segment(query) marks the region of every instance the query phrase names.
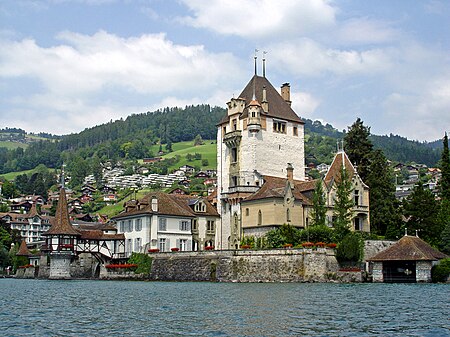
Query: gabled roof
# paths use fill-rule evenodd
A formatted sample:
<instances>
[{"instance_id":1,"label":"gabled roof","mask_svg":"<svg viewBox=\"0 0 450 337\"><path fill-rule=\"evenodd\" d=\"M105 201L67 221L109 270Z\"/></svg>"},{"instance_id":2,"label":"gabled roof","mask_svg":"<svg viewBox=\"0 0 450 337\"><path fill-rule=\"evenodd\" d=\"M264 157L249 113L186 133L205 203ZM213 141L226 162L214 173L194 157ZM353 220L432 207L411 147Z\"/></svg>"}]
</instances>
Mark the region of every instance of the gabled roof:
<instances>
[{"instance_id":1,"label":"gabled roof","mask_svg":"<svg viewBox=\"0 0 450 337\"><path fill-rule=\"evenodd\" d=\"M328 188L335 182L339 184L340 178L340 171L344 163L345 168L349 174L349 177L351 180L356 173L356 171L354 167L349 159L347 155L344 151L339 151L335 156L333 161L324 178L324 182Z\"/></svg>"},{"instance_id":2,"label":"gabled roof","mask_svg":"<svg viewBox=\"0 0 450 337\"><path fill-rule=\"evenodd\" d=\"M264 182L259 190L243 200L243 202L271 198L284 198L286 189L286 185L288 181L286 178L282 178L270 176L263 176ZM316 181L304 181L294 180L292 193L295 199L299 200L308 205L312 204L308 197L307 197L302 193L307 191L314 190Z\"/></svg>"},{"instance_id":3,"label":"gabled roof","mask_svg":"<svg viewBox=\"0 0 450 337\"><path fill-rule=\"evenodd\" d=\"M418 237L405 235L396 243L368 260L369 261L433 261L442 259L448 257L448 256L440 252Z\"/></svg>"},{"instance_id":4,"label":"gabled roof","mask_svg":"<svg viewBox=\"0 0 450 337\"><path fill-rule=\"evenodd\" d=\"M27 246L25 240L22 240L22 241L19 248L18 253L17 251L16 256L30 256L32 255Z\"/></svg>"},{"instance_id":5,"label":"gabled roof","mask_svg":"<svg viewBox=\"0 0 450 337\"><path fill-rule=\"evenodd\" d=\"M68 209L66 195L64 188L60 188L60 192L54 222L50 229L42 235L73 235L80 236L79 232L75 230L72 226L70 222Z\"/></svg>"},{"instance_id":6,"label":"gabled roof","mask_svg":"<svg viewBox=\"0 0 450 337\"><path fill-rule=\"evenodd\" d=\"M263 115L271 117L294 122L304 124L302 120L294 111L288 103L283 99L279 93L265 77L254 75L238 97L245 100L245 107L249 106L253 99L253 90L255 90L255 97L258 102L263 102L263 87L266 87L266 97L268 104L268 111L263 111ZM241 117L245 119L248 115L248 110L246 107ZM228 121L228 116L226 116L218 123L221 124Z\"/></svg>"},{"instance_id":7,"label":"gabled roof","mask_svg":"<svg viewBox=\"0 0 450 337\"><path fill-rule=\"evenodd\" d=\"M40 218L40 215L37 210L36 204L34 202L31 208L29 213L28 214L28 218L34 218L35 216L39 216Z\"/></svg>"},{"instance_id":8,"label":"gabled roof","mask_svg":"<svg viewBox=\"0 0 450 337\"><path fill-rule=\"evenodd\" d=\"M196 213L189 205L189 203L200 198L187 195L169 194L158 192L155 192L148 194L142 199L134 202L130 207L127 203L127 207L131 208L129 211L121 213L113 217L112 219L118 219L129 216L145 214L154 214L175 216L188 217L194 217L199 214L213 216L219 216L216 210L206 199L202 199L206 206L206 212ZM152 197L156 197L158 201L158 212L153 212L151 204Z\"/></svg>"}]
</instances>

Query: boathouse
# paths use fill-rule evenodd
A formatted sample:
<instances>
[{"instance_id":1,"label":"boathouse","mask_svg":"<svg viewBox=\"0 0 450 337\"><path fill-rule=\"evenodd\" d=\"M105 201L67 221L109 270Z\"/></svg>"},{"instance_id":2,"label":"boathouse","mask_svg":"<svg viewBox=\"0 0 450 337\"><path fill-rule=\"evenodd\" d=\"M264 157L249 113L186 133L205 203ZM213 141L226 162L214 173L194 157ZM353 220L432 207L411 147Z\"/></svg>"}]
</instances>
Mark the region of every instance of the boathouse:
<instances>
[{"instance_id":1,"label":"boathouse","mask_svg":"<svg viewBox=\"0 0 450 337\"><path fill-rule=\"evenodd\" d=\"M404 235L399 241L388 248L369 259L370 265L372 272L373 282L400 283L431 282L431 267L441 259L448 257L432 247L427 243L418 237L414 236Z\"/></svg>"}]
</instances>

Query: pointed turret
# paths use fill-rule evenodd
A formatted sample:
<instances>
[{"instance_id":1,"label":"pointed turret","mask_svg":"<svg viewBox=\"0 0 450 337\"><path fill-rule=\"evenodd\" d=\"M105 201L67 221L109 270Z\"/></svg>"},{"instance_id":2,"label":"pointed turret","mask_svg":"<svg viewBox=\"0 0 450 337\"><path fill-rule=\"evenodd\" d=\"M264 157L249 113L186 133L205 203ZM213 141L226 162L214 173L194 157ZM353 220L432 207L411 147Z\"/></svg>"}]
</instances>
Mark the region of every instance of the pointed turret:
<instances>
[{"instance_id":1,"label":"pointed turret","mask_svg":"<svg viewBox=\"0 0 450 337\"><path fill-rule=\"evenodd\" d=\"M48 236L53 235L63 235L76 236L80 236L80 233L74 229L70 222L69 216L66 196L65 189L61 188L58 202L55 217L55 222L47 232L43 234Z\"/></svg>"},{"instance_id":2,"label":"pointed turret","mask_svg":"<svg viewBox=\"0 0 450 337\"><path fill-rule=\"evenodd\" d=\"M22 240L22 241L19 248L18 253L17 251L16 256L24 256L28 257L32 255L27 246L25 240Z\"/></svg>"}]
</instances>

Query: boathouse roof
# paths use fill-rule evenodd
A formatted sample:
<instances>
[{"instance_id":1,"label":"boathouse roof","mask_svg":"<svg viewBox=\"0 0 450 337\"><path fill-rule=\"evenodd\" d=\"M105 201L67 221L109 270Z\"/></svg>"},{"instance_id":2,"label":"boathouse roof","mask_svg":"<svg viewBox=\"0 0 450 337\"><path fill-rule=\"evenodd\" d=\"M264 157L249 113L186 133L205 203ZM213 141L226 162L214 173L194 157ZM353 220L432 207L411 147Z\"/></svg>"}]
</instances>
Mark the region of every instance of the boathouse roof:
<instances>
[{"instance_id":1,"label":"boathouse roof","mask_svg":"<svg viewBox=\"0 0 450 337\"><path fill-rule=\"evenodd\" d=\"M384 261L433 261L442 259L448 257L448 256L432 247L427 243L418 237L405 235L396 243L368 260L373 262Z\"/></svg>"}]
</instances>

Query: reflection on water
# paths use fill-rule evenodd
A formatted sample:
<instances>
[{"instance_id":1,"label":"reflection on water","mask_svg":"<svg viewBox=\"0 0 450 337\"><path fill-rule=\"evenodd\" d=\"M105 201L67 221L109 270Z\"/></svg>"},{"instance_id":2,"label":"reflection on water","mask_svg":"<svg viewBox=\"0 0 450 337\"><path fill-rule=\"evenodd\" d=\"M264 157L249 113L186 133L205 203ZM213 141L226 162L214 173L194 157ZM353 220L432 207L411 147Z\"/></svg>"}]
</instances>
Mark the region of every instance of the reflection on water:
<instances>
[{"instance_id":1,"label":"reflection on water","mask_svg":"<svg viewBox=\"0 0 450 337\"><path fill-rule=\"evenodd\" d=\"M235 336L450 336L450 286L429 284L252 284L132 282L100 281L61 281L0 279L0 335L7 336Z\"/></svg>"}]
</instances>

